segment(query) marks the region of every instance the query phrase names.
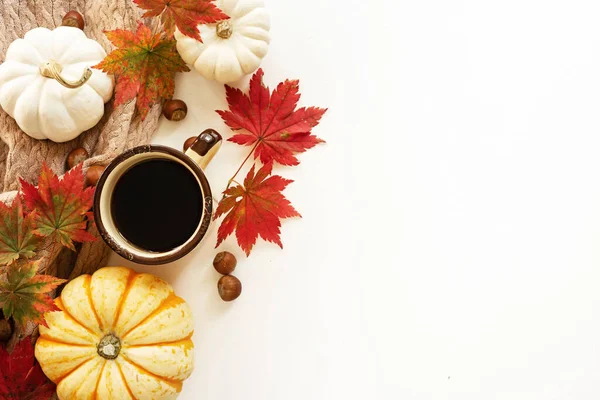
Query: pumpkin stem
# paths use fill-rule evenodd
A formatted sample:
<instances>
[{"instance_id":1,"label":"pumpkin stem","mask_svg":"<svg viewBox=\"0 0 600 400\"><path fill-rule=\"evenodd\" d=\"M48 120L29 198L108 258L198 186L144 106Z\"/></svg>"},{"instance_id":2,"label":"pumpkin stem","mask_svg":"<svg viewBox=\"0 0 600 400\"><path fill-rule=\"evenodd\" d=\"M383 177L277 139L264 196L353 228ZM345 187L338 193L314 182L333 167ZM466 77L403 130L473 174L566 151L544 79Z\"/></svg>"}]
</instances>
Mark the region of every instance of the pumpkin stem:
<instances>
[{"instance_id":1,"label":"pumpkin stem","mask_svg":"<svg viewBox=\"0 0 600 400\"><path fill-rule=\"evenodd\" d=\"M228 20L223 20L218 23L216 27L216 31L217 35L221 38L226 39L230 38L233 32L231 22Z\"/></svg>"},{"instance_id":2,"label":"pumpkin stem","mask_svg":"<svg viewBox=\"0 0 600 400\"><path fill-rule=\"evenodd\" d=\"M97 346L97 351L100 356L106 359L111 360L116 358L119 354L121 347L121 343L118 337L112 334L108 334L102 338L100 342Z\"/></svg>"},{"instance_id":3,"label":"pumpkin stem","mask_svg":"<svg viewBox=\"0 0 600 400\"><path fill-rule=\"evenodd\" d=\"M54 61L54 59L40 65L40 73L45 77L49 78L54 79L64 86L72 89L79 88L89 80L92 74L92 70L88 67L85 68L81 77L77 81L73 81L67 80L61 76L62 66Z\"/></svg>"}]
</instances>

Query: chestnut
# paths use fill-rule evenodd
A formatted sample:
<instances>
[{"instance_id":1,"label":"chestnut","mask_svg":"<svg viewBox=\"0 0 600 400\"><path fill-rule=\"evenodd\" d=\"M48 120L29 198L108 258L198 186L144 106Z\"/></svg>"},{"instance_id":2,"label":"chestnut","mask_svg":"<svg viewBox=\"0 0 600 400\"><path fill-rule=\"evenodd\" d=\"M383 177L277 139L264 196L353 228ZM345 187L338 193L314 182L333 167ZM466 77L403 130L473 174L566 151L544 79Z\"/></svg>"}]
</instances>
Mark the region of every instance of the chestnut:
<instances>
[{"instance_id":1,"label":"chestnut","mask_svg":"<svg viewBox=\"0 0 600 400\"><path fill-rule=\"evenodd\" d=\"M81 148L76 148L71 151L68 155L66 163L69 170L70 169L71 169L88 158L89 158L89 154L86 149L79 147Z\"/></svg>"},{"instance_id":2,"label":"chestnut","mask_svg":"<svg viewBox=\"0 0 600 400\"><path fill-rule=\"evenodd\" d=\"M216 271L223 275L229 275L236 269L237 261L234 255L229 252L225 251L217 254L213 261L213 265Z\"/></svg>"},{"instance_id":3,"label":"chestnut","mask_svg":"<svg viewBox=\"0 0 600 400\"><path fill-rule=\"evenodd\" d=\"M186 152L196 140L198 138L195 136L193 137L189 137L191 138L186 139L183 145L183 149L185 153Z\"/></svg>"},{"instance_id":4,"label":"chestnut","mask_svg":"<svg viewBox=\"0 0 600 400\"><path fill-rule=\"evenodd\" d=\"M96 166L90 166L86 172L85 177L85 185L88 186L96 186L105 168L104 166L94 165Z\"/></svg>"},{"instance_id":5,"label":"chestnut","mask_svg":"<svg viewBox=\"0 0 600 400\"><path fill-rule=\"evenodd\" d=\"M174 121L178 121L182 120L186 117L187 113L187 107L186 103L181 100L176 99L172 99L165 102L163 109L163 115L169 120Z\"/></svg>"},{"instance_id":6,"label":"chestnut","mask_svg":"<svg viewBox=\"0 0 600 400\"><path fill-rule=\"evenodd\" d=\"M242 289L242 285L239 279L234 276L230 275L224 275L219 279L218 284L218 289L219 295L223 300L227 302L232 301L236 299L240 296Z\"/></svg>"},{"instance_id":7,"label":"chestnut","mask_svg":"<svg viewBox=\"0 0 600 400\"><path fill-rule=\"evenodd\" d=\"M65 15L62 20L62 26L67 26L79 28L81 30L83 30L85 25L84 18L78 11L72 10L65 14Z\"/></svg>"}]
</instances>

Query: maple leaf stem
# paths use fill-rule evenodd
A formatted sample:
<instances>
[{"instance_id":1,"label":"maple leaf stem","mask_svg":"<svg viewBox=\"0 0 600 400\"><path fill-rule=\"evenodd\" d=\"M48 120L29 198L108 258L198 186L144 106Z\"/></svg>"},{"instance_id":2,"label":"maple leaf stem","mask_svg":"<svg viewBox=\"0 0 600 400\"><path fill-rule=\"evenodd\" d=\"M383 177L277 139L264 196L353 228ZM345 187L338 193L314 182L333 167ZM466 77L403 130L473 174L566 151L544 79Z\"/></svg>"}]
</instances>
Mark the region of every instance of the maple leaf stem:
<instances>
[{"instance_id":1,"label":"maple leaf stem","mask_svg":"<svg viewBox=\"0 0 600 400\"><path fill-rule=\"evenodd\" d=\"M235 179L237 175L241 170L245 164L252 155L260 142L261 141L257 141L253 147L250 152L244 160L233 176L229 179L227 186L225 190L229 189L232 183L237 183L239 186L239 183L235 182Z\"/></svg>"}]
</instances>

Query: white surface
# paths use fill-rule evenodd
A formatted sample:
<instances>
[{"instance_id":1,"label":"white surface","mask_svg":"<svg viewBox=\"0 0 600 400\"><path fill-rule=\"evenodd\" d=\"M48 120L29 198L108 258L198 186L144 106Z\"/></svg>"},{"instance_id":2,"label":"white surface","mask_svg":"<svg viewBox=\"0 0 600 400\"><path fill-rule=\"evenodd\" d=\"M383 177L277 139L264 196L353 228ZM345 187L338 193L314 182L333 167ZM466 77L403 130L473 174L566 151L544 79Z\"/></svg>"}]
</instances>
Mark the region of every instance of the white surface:
<instances>
[{"instance_id":1,"label":"white surface","mask_svg":"<svg viewBox=\"0 0 600 400\"><path fill-rule=\"evenodd\" d=\"M178 263L167 267L143 268L168 279L191 304L195 314L197 369L185 386L180 399L272 400L313 399L591 400L600 397L600 156L600 4L594 1L482 0L372 2L364 1L268 1L273 21L271 50L263 64L270 87L287 77L301 79L302 105L322 105L331 109L314 132L329 142L301 156L302 165L277 171L296 180L285 193L305 218L283 223L284 250L262 242L247 261L231 240L222 247L239 256L238 276L244 284L243 295L231 305L219 301L215 287L218 276L210 265L216 233L214 227L203 246ZM182 123L163 122L155 142L179 147L185 138L210 126L230 135L213 110L226 107L222 87L191 73L179 77L177 95L190 105L190 116ZM248 149L227 143L207 172L216 193L220 190ZM125 264L115 256L112 263Z\"/></svg>"}]
</instances>

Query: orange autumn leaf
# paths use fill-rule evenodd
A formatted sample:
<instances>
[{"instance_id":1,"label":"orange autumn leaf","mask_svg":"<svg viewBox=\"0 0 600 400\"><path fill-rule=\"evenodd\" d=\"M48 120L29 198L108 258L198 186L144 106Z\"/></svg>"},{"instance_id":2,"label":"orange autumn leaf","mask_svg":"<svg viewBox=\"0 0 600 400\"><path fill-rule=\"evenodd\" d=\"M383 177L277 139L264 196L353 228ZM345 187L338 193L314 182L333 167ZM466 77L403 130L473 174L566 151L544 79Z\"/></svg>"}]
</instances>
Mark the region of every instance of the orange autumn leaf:
<instances>
[{"instance_id":1,"label":"orange autumn leaf","mask_svg":"<svg viewBox=\"0 0 600 400\"><path fill-rule=\"evenodd\" d=\"M174 81L175 73L189 71L176 49L174 39L163 39L160 34L153 35L150 29L140 22L136 32L119 29L105 32L106 36L117 49L113 51L100 63L93 67L116 76L115 99L115 105L120 105L136 98L136 108L144 120L151 106L163 99L169 99L173 97L175 85Z\"/></svg>"},{"instance_id":2,"label":"orange autumn leaf","mask_svg":"<svg viewBox=\"0 0 600 400\"><path fill-rule=\"evenodd\" d=\"M37 214L35 211L26 213L24 211L21 197L19 194L9 206L0 201L0 265L5 264L9 264L21 257L29 258L33 256L40 240L39 236L35 234Z\"/></svg>"},{"instance_id":3,"label":"orange autumn leaf","mask_svg":"<svg viewBox=\"0 0 600 400\"><path fill-rule=\"evenodd\" d=\"M43 237L53 237L55 241L73 250L75 249L73 242L82 242L95 241L95 237L87 232L87 217L93 201L94 187L84 188L84 180L81 163L72 169L61 179L43 162L38 182L38 188L21 179L21 186L24 201L29 210L36 210L35 218L36 234Z\"/></svg>"},{"instance_id":4,"label":"orange autumn leaf","mask_svg":"<svg viewBox=\"0 0 600 400\"><path fill-rule=\"evenodd\" d=\"M202 42L199 30L198 25L202 24L213 23L230 18L216 6L212 0L133 0L141 9L146 10L142 17L155 17L160 16L163 27L169 38L172 37L176 27L185 35Z\"/></svg>"},{"instance_id":5,"label":"orange autumn leaf","mask_svg":"<svg viewBox=\"0 0 600 400\"><path fill-rule=\"evenodd\" d=\"M2 275L0 275L0 304L5 318L13 318L16 324L23 326L29 321L46 326L46 323L43 316L45 312L55 311L59 310L50 296L50 292L66 280L47 275L37 275L40 261L14 263L6 267Z\"/></svg>"}]
</instances>

